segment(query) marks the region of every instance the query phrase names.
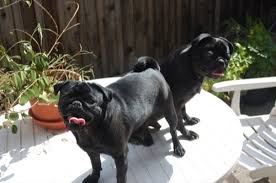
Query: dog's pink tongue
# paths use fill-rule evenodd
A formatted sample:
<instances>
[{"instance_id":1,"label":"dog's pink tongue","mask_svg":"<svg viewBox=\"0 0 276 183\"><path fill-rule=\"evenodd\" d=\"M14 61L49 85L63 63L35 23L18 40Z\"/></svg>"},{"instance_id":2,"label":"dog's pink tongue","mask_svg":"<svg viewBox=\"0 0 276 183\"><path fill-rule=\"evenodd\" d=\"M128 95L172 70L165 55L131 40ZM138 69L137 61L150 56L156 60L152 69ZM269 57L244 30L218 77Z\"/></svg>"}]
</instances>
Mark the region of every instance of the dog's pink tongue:
<instances>
[{"instance_id":1,"label":"dog's pink tongue","mask_svg":"<svg viewBox=\"0 0 276 183\"><path fill-rule=\"evenodd\" d=\"M74 117L70 117L69 119L69 123L72 123L77 124L82 126L85 125L86 122L85 119L81 118Z\"/></svg>"},{"instance_id":2,"label":"dog's pink tongue","mask_svg":"<svg viewBox=\"0 0 276 183\"><path fill-rule=\"evenodd\" d=\"M217 76L224 76L224 73L222 72L213 72L212 75Z\"/></svg>"}]
</instances>

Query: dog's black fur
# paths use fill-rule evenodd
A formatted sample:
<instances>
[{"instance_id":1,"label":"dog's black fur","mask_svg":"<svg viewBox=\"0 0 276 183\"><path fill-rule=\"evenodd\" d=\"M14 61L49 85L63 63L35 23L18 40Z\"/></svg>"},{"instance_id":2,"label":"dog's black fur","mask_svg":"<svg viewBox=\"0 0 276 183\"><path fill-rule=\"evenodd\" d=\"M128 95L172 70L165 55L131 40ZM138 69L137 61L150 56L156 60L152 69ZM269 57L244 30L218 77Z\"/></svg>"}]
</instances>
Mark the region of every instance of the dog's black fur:
<instances>
[{"instance_id":1,"label":"dog's black fur","mask_svg":"<svg viewBox=\"0 0 276 183\"><path fill-rule=\"evenodd\" d=\"M168 122L170 127L170 131L174 147L174 153L179 156L183 156L185 152L178 139L176 134L177 116L174 107L172 95L169 87L159 70L159 66L156 62L150 59L144 63L143 67L140 63L134 67L136 71L128 74L116 82L104 87L94 83L89 83L77 81L65 81L54 86L55 92L60 92L60 97L58 105L66 125L73 133L76 138L78 144L83 150L87 152L91 160L93 171L83 182L97 182L100 176L101 166L100 153L108 154L114 158L117 170L117 182L124 183L126 182L128 143L131 134L138 129L142 129L145 133L145 145L151 145L153 141L151 136L147 129L148 125L147 122L164 116ZM85 119L86 124L82 126L78 124L72 123L69 119L73 117Z\"/></svg>"},{"instance_id":2,"label":"dog's black fur","mask_svg":"<svg viewBox=\"0 0 276 183\"><path fill-rule=\"evenodd\" d=\"M228 62L233 51L233 45L226 39L222 37L214 37L209 34L203 33L197 37L189 44L173 51L168 57L161 65L161 72L165 78L171 89L173 95L175 108L178 118L178 125L177 129L183 134L184 138L191 140L198 138L198 136L194 131L189 131L185 128L185 125L193 125L199 122L199 119L194 117L190 117L186 112L185 104L196 94L200 92L202 83L205 77L209 77L215 79L222 75L226 68L227 68ZM158 128L161 127L156 121L149 124ZM186 120L184 125L182 119Z\"/></svg>"}]
</instances>

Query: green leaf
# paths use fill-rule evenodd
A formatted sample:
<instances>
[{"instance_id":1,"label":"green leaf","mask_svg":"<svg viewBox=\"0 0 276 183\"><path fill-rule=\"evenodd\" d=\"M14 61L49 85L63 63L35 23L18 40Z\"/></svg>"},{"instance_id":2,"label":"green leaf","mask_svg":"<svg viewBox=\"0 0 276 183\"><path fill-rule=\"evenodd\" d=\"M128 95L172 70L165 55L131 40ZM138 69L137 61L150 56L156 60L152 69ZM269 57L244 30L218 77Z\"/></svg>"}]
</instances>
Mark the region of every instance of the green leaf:
<instances>
[{"instance_id":1,"label":"green leaf","mask_svg":"<svg viewBox=\"0 0 276 183\"><path fill-rule=\"evenodd\" d=\"M32 3L32 0L27 0L23 1L29 6L27 7L31 7Z\"/></svg>"},{"instance_id":2,"label":"green leaf","mask_svg":"<svg viewBox=\"0 0 276 183\"><path fill-rule=\"evenodd\" d=\"M8 70L12 70L16 71L14 70L19 70L20 66L19 68L19 64L16 63L12 58L13 57L11 57L5 53L3 55L0 63L1 67L7 68Z\"/></svg>"},{"instance_id":3,"label":"green leaf","mask_svg":"<svg viewBox=\"0 0 276 183\"><path fill-rule=\"evenodd\" d=\"M27 97L26 93L25 95L22 95L19 100L19 104L22 105L26 104L29 100L30 99L28 95Z\"/></svg>"},{"instance_id":4,"label":"green leaf","mask_svg":"<svg viewBox=\"0 0 276 183\"><path fill-rule=\"evenodd\" d=\"M2 124L1 126L0 124L0 131L3 127Z\"/></svg>"},{"instance_id":5,"label":"green leaf","mask_svg":"<svg viewBox=\"0 0 276 183\"><path fill-rule=\"evenodd\" d=\"M36 97L37 95L37 94L34 90L30 88L27 92L28 97L29 96Z\"/></svg>"},{"instance_id":6,"label":"green leaf","mask_svg":"<svg viewBox=\"0 0 276 183\"><path fill-rule=\"evenodd\" d=\"M7 112L5 115L5 119L8 119L9 114Z\"/></svg>"},{"instance_id":7,"label":"green leaf","mask_svg":"<svg viewBox=\"0 0 276 183\"><path fill-rule=\"evenodd\" d=\"M39 78L37 82L41 88L45 88L45 84L43 78L40 78L40 80Z\"/></svg>"},{"instance_id":8,"label":"green leaf","mask_svg":"<svg viewBox=\"0 0 276 183\"><path fill-rule=\"evenodd\" d=\"M37 79L37 73L33 70L30 71L30 76L31 80L33 80Z\"/></svg>"},{"instance_id":9,"label":"green leaf","mask_svg":"<svg viewBox=\"0 0 276 183\"><path fill-rule=\"evenodd\" d=\"M20 78L22 82L22 86L21 87L23 86L27 78L26 75L26 73L22 71L19 73L20 77Z\"/></svg>"},{"instance_id":10,"label":"green leaf","mask_svg":"<svg viewBox=\"0 0 276 183\"><path fill-rule=\"evenodd\" d=\"M18 129L18 127L17 126L13 124L11 128L12 133L15 134L17 133Z\"/></svg>"},{"instance_id":11,"label":"green leaf","mask_svg":"<svg viewBox=\"0 0 276 183\"><path fill-rule=\"evenodd\" d=\"M18 89L19 87L19 83L16 76L18 75L15 74L11 77L13 77L13 82L16 88Z\"/></svg>"},{"instance_id":12,"label":"green leaf","mask_svg":"<svg viewBox=\"0 0 276 183\"><path fill-rule=\"evenodd\" d=\"M39 53L35 55L35 65L38 71L42 71L46 69L48 69L49 64L48 61L48 57L46 55Z\"/></svg>"},{"instance_id":13,"label":"green leaf","mask_svg":"<svg viewBox=\"0 0 276 183\"><path fill-rule=\"evenodd\" d=\"M55 95L51 96L48 100L49 103L57 103L58 99L59 99L59 95Z\"/></svg>"},{"instance_id":14,"label":"green leaf","mask_svg":"<svg viewBox=\"0 0 276 183\"><path fill-rule=\"evenodd\" d=\"M16 88L19 89L20 89L21 85L22 87L22 82L20 76L16 73L17 74L13 74L13 81L15 85Z\"/></svg>"},{"instance_id":15,"label":"green leaf","mask_svg":"<svg viewBox=\"0 0 276 183\"><path fill-rule=\"evenodd\" d=\"M15 59L21 60L21 56L17 55L15 55L10 58Z\"/></svg>"},{"instance_id":16,"label":"green leaf","mask_svg":"<svg viewBox=\"0 0 276 183\"><path fill-rule=\"evenodd\" d=\"M25 118L29 116L27 114L23 112L24 113L21 113L22 118Z\"/></svg>"},{"instance_id":17,"label":"green leaf","mask_svg":"<svg viewBox=\"0 0 276 183\"><path fill-rule=\"evenodd\" d=\"M39 97L39 96L42 92L39 86L40 85L34 85L31 90L32 90L31 93L34 97Z\"/></svg>"},{"instance_id":18,"label":"green leaf","mask_svg":"<svg viewBox=\"0 0 276 183\"><path fill-rule=\"evenodd\" d=\"M30 43L25 43L21 44L23 45L23 53L24 57L27 61L32 63L34 59L35 55L35 54Z\"/></svg>"},{"instance_id":19,"label":"green leaf","mask_svg":"<svg viewBox=\"0 0 276 183\"><path fill-rule=\"evenodd\" d=\"M42 28L40 23L37 24L37 29L40 40L41 45L42 43L43 37Z\"/></svg>"},{"instance_id":20,"label":"green leaf","mask_svg":"<svg viewBox=\"0 0 276 183\"><path fill-rule=\"evenodd\" d=\"M49 99L46 93L44 92L43 94L39 95L39 98L40 100L48 103L49 101Z\"/></svg>"},{"instance_id":21,"label":"green leaf","mask_svg":"<svg viewBox=\"0 0 276 183\"><path fill-rule=\"evenodd\" d=\"M8 119L12 121L15 121L19 119L19 114L15 112L10 113L8 115Z\"/></svg>"},{"instance_id":22,"label":"green leaf","mask_svg":"<svg viewBox=\"0 0 276 183\"><path fill-rule=\"evenodd\" d=\"M45 85L48 86L50 82L49 81L48 77L47 76L43 76L42 79Z\"/></svg>"}]
</instances>

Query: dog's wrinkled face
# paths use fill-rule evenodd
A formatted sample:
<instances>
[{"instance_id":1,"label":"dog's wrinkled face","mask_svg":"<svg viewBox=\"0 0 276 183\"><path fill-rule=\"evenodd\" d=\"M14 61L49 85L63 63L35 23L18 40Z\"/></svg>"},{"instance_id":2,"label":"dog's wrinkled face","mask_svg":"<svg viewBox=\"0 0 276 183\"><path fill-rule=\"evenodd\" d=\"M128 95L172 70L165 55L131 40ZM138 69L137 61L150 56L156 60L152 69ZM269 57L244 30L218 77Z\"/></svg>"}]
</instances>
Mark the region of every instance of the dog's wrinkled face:
<instances>
[{"instance_id":1,"label":"dog's wrinkled face","mask_svg":"<svg viewBox=\"0 0 276 183\"><path fill-rule=\"evenodd\" d=\"M214 37L208 34L201 34L196 38L192 41L191 48L191 52L193 60L192 59L194 69L198 74L204 77L205 76L210 77L216 79L219 77L224 75L224 71L226 70L231 55L233 51L233 45L229 41L224 38L220 37Z\"/></svg>"},{"instance_id":2,"label":"dog's wrinkled face","mask_svg":"<svg viewBox=\"0 0 276 183\"><path fill-rule=\"evenodd\" d=\"M59 106L59 110L63 117L66 126L71 130L77 130L94 123L99 122L103 115L103 105L111 100L111 95L108 90L96 84L89 83L76 81L66 81L55 85L54 88L56 94L60 91L60 97L58 105Z\"/></svg>"}]
</instances>

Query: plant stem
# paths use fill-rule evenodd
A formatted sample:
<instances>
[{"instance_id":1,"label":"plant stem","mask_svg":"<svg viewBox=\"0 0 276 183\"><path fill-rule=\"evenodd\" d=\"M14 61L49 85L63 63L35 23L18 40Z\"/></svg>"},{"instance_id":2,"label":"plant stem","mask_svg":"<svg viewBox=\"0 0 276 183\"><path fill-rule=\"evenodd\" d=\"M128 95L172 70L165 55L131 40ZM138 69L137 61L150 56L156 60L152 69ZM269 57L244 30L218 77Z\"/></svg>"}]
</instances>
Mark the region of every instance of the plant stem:
<instances>
[{"instance_id":1,"label":"plant stem","mask_svg":"<svg viewBox=\"0 0 276 183\"><path fill-rule=\"evenodd\" d=\"M11 107L15 107L14 106L25 92L35 84L39 79L38 77L34 82L29 85L23 92L22 91L13 103L12 103Z\"/></svg>"},{"instance_id":2,"label":"plant stem","mask_svg":"<svg viewBox=\"0 0 276 183\"><path fill-rule=\"evenodd\" d=\"M26 43L29 41L22 40L20 41L19 41L15 43L9 48L6 50L6 54L7 53L17 45L21 43ZM2 59L1 57L0 61Z\"/></svg>"},{"instance_id":3,"label":"plant stem","mask_svg":"<svg viewBox=\"0 0 276 183\"><path fill-rule=\"evenodd\" d=\"M0 7L0 10L2 10L9 7L14 5L22 1L23 0L20 0L16 1L5 6Z\"/></svg>"},{"instance_id":4,"label":"plant stem","mask_svg":"<svg viewBox=\"0 0 276 183\"><path fill-rule=\"evenodd\" d=\"M42 6L37 0L34 0L35 3L49 16L54 24L54 25L56 29L56 33L58 34L58 26L55 20L49 12L44 6L43 8L43 4Z\"/></svg>"},{"instance_id":5,"label":"plant stem","mask_svg":"<svg viewBox=\"0 0 276 183\"><path fill-rule=\"evenodd\" d=\"M37 41L32 35L27 32L23 30L17 29L15 29L13 30L18 31L23 33L30 37L30 39L34 41L38 47L40 52L41 52L41 48L39 43Z\"/></svg>"},{"instance_id":6,"label":"plant stem","mask_svg":"<svg viewBox=\"0 0 276 183\"><path fill-rule=\"evenodd\" d=\"M55 47L59 40L62 36L68 29L68 28L75 17L79 9L79 4L74 2L71 3L76 4L77 7L73 15L69 21L66 26L59 35L56 39L54 43L48 53L47 56L49 56Z\"/></svg>"}]
</instances>

